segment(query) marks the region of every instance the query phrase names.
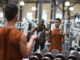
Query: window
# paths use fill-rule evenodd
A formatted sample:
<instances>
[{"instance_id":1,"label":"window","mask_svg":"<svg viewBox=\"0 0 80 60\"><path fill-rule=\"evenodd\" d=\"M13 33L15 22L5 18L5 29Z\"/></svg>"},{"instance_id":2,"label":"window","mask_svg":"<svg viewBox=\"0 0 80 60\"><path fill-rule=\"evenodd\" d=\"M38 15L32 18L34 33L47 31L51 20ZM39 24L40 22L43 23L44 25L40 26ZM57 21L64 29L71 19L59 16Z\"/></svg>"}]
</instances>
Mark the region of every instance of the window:
<instances>
[{"instance_id":1,"label":"window","mask_svg":"<svg viewBox=\"0 0 80 60\"><path fill-rule=\"evenodd\" d=\"M56 18L58 18L62 19L62 14L61 13L57 13L56 16Z\"/></svg>"},{"instance_id":2,"label":"window","mask_svg":"<svg viewBox=\"0 0 80 60\"><path fill-rule=\"evenodd\" d=\"M3 18L3 12L0 12L0 17Z\"/></svg>"},{"instance_id":3,"label":"window","mask_svg":"<svg viewBox=\"0 0 80 60\"><path fill-rule=\"evenodd\" d=\"M45 11L43 11L42 14L42 19L47 20L47 15Z\"/></svg>"},{"instance_id":4,"label":"window","mask_svg":"<svg viewBox=\"0 0 80 60\"><path fill-rule=\"evenodd\" d=\"M30 12L28 12L27 15L27 19L32 19L34 17L31 15L34 15Z\"/></svg>"}]
</instances>

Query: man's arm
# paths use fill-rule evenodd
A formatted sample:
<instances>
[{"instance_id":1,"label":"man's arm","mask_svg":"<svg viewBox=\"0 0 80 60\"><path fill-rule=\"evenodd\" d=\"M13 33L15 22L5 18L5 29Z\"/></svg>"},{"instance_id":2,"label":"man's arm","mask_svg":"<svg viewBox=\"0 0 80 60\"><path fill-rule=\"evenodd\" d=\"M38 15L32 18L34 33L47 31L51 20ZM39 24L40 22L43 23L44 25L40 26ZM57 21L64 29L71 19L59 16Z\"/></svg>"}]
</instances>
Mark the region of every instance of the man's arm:
<instances>
[{"instance_id":1,"label":"man's arm","mask_svg":"<svg viewBox=\"0 0 80 60\"><path fill-rule=\"evenodd\" d=\"M52 31L48 32L48 37L47 38L48 42L51 42L51 32Z\"/></svg>"},{"instance_id":2,"label":"man's arm","mask_svg":"<svg viewBox=\"0 0 80 60\"><path fill-rule=\"evenodd\" d=\"M37 27L36 27L32 29L31 34L32 34L39 28Z\"/></svg>"},{"instance_id":3,"label":"man's arm","mask_svg":"<svg viewBox=\"0 0 80 60\"><path fill-rule=\"evenodd\" d=\"M65 42L64 39L65 34L64 31L61 31L61 43L63 44Z\"/></svg>"},{"instance_id":4,"label":"man's arm","mask_svg":"<svg viewBox=\"0 0 80 60\"><path fill-rule=\"evenodd\" d=\"M49 34L47 38L48 42L50 42L50 36Z\"/></svg>"},{"instance_id":5,"label":"man's arm","mask_svg":"<svg viewBox=\"0 0 80 60\"><path fill-rule=\"evenodd\" d=\"M51 28L47 27L45 29L46 31L50 31L48 30Z\"/></svg>"},{"instance_id":6,"label":"man's arm","mask_svg":"<svg viewBox=\"0 0 80 60\"><path fill-rule=\"evenodd\" d=\"M30 54L32 49L33 43L36 37L37 39L37 36L36 35L32 35L29 42L27 44L26 40L26 36L24 34L21 36L20 43L20 50L23 57L23 58L27 58Z\"/></svg>"},{"instance_id":7,"label":"man's arm","mask_svg":"<svg viewBox=\"0 0 80 60\"><path fill-rule=\"evenodd\" d=\"M61 39L61 43L64 44L64 36L62 36Z\"/></svg>"}]
</instances>

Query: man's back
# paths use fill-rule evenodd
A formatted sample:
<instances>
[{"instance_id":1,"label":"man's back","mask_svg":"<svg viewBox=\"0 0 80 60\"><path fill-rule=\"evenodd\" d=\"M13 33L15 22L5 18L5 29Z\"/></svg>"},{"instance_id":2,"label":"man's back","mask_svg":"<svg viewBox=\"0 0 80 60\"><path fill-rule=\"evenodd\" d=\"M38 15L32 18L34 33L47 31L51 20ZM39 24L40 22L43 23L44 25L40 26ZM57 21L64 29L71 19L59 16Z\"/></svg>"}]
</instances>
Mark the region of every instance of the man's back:
<instances>
[{"instance_id":1,"label":"man's back","mask_svg":"<svg viewBox=\"0 0 80 60\"><path fill-rule=\"evenodd\" d=\"M15 27L16 21L17 23L18 13L18 8L16 4L7 4L4 9L4 12L5 24L3 28L0 28L0 60L22 60L22 56L24 58L26 58L30 55L32 48L34 40L37 38L37 35L32 35L29 42L27 43L26 44L27 38L26 40L27 36L26 36L22 33L18 31Z\"/></svg>"},{"instance_id":2,"label":"man's back","mask_svg":"<svg viewBox=\"0 0 80 60\"><path fill-rule=\"evenodd\" d=\"M15 28L8 28L4 27L0 29L0 60L22 60L22 57L20 53L20 44L19 46L20 40L20 36L23 34L20 32Z\"/></svg>"}]
</instances>

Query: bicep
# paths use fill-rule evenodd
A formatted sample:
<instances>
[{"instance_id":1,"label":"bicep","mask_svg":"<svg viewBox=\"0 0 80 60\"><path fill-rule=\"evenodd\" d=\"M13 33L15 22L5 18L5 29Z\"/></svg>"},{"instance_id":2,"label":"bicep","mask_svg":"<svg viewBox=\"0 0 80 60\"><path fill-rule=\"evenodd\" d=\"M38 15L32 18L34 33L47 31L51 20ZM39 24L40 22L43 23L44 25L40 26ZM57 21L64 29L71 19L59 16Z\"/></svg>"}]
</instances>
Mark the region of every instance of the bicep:
<instances>
[{"instance_id":1,"label":"bicep","mask_svg":"<svg viewBox=\"0 0 80 60\"><path fill-rule=\"evenodd\" d=\"M63 45L64 41L64 36L62 36L61 38L61 42Z\"/></svg>"},{"instance_id":2,"label":"bicep","mask_svg":"<svg viewBox=\"0 0 80 60\"><path fill-rule=\"evenodd\" d=\"M20 49L21 55L25 58L29 57L28 56L27 52L27 48L26 37L25 35L22 35L20 41Z\"/></svg>"},{"instance_id":3,"label":"bicep","mask_svg":"<svg viewBox=\"0 0 80 60\"><path fill-rule=\"evenodd\" d=\"M47 37L48 42L50 42L50 35L48 35L48 39Z\"/></svg>"},{"instance_id":4,"label":"bicep","mask_svg":"<svg viewBox=\"0 0 80 60\"><path fill-rule=\"evenodd\" d=\"M61 41L62 45L64 42L64 38L65 34L64 31L60 31L62 32Z\"/></svg>"},{"instance_id":5,"label":"bicep","mask_svg":"<svg viewBox=\"0 0 80 60\"><path fill-rule=\"evenodd\" d=\"M48 35L48 41L51 42L51 39L52 35L51 30Z\"/></svg>"}]
</instances>

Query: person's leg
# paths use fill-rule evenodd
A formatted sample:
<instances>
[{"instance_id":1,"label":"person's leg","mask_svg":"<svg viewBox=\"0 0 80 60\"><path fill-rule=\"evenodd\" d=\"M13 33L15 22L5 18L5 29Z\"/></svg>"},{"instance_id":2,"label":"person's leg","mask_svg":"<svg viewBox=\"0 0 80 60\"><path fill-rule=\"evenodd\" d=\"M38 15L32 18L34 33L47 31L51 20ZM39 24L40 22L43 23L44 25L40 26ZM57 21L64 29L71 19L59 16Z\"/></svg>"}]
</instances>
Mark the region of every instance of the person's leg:
<instances>
[{"instance_id":1,"label":"person's leg","mask_svg":"<svg viewBox=\"0 0 80 60\"><path fill-rule=\"evenodd\" d=\"M44 49L45 43L46 42L44 42L40 44L41 49L40 50Z\"/></svg>"},{"instance_id":2,"label":"person's leg","mask_svg":"<svg viewBox=\"0 0 80 60\"><path fill-rule=\"evenodd\" d=\"M38 41L35 41L34 48L33 52L37 51L38 47L39 49L39 45Z\"/></svg>"}]
</instances>

